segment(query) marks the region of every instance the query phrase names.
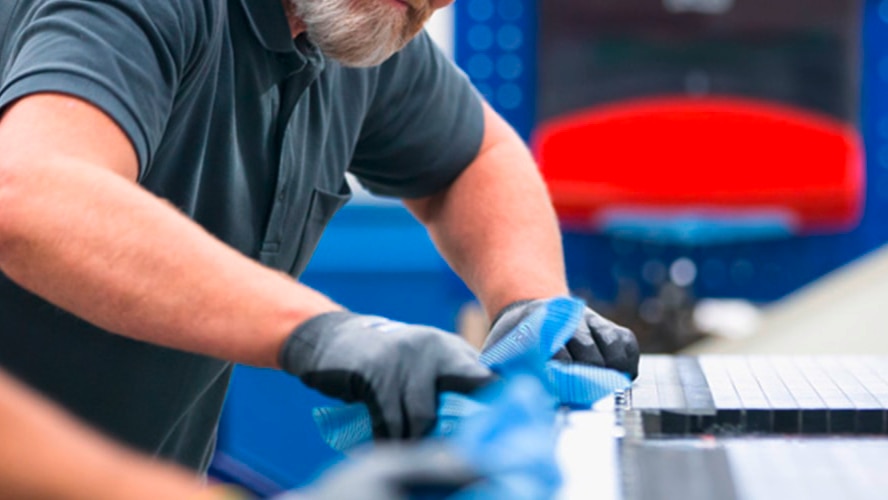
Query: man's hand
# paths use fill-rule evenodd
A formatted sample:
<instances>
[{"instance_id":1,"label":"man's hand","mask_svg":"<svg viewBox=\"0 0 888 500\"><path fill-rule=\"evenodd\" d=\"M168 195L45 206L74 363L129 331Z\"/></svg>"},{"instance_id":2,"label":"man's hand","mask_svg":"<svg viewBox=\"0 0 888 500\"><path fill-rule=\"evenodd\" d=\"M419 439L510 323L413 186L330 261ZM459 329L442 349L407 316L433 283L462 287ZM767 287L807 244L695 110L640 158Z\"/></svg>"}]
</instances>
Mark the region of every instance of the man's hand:
<instances>
[{"instance_id":1,"label":"man's hand","mask_svg":"<svg viewBox=\"0 0 888 500\"><path fill-rule=\"evenodd\" d=\"M639 349L635 335L628 329L617 325L601 316L587 306L584 313L584 318L574 335L562 349L553 358L561 361L582 363L611 368L627 374L634 380L638 376ZM485 350L503 338L523 321L540 308L546 307L551 299L539 299L512 303L501 311L494 321L484 345Z\"/></svg>"},{"instance_id":2,"label":"man's hand","mask_svg":"<svg viewBox=\"0 0 888 500\"><path fill-rule=\"evenodd\" d=\"M438 395L447 391L469 393L493 380L492 372L478 361L478 352L457 336L431 327L405 324L374 316L365 316L342 311L319 315L300 325L291 335L282 349L280 361L284 370L301 378L305 384L327 395L349 402L362 402L366 404L373 419L374 435L378 438L417 438L431 430L436 420Z\"/></svg>"}]
</instances>

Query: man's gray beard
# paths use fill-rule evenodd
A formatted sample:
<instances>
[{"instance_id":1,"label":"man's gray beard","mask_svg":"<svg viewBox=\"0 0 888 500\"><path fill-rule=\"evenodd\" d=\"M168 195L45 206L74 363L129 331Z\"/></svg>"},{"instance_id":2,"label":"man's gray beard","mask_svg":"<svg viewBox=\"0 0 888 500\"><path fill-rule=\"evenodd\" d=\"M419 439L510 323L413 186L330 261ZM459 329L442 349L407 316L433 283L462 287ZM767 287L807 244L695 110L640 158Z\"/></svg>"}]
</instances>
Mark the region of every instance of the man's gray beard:
<instances>
[{"instance_id":1,"label":"man's gray beard","mask_svg":"<svg viewBox=\"0 0 888 500\"><path fill-rule=\"evenodd\" d=\"M409 40L404 32L407 16L385 1L364 2L359 6L354 6L351 0L290 0L295 8L296 14L305 26L308 36L324 54L336 60L345 66L358 67L366 67L378 65L402 48Z\"/></svg>"}]
</instances>

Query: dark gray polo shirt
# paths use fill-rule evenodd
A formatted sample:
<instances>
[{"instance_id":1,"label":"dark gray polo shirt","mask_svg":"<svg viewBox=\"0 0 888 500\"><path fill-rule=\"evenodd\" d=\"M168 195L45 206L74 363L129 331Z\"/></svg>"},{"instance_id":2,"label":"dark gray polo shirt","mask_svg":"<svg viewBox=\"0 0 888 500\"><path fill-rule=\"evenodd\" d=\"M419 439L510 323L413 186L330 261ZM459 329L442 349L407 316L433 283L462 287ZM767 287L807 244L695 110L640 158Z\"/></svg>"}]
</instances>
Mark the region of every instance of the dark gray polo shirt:
<instances>
[{"instance_id":1,"label":"dark gray polo shirt","mask_svg":"<svg viewBox=\"0 0 888 500\"><path fill-rule=\"evenodd\" d=\"M419 197L439 191L455 179L477 154L483 130L481 106L467 79L446 60L424 33L383 65L369 69L348 69L324 57L304 36L291 40L280 0L2 0L0 10L0 110L27 94L51 91L79 96L104 110L129 136L140 160L139 184L174 204L216 236L248 256L297 276L304 268L329 218L351 196L343 175L349 170L374 193L398 197ZM207 465L230 372L229 363L132 341L100 330L27 293L0 273L0 363L95 426L139 448L199 469ZM179 244L175 241L156 241L159 250Z\"/></svg>"}]
</instances>

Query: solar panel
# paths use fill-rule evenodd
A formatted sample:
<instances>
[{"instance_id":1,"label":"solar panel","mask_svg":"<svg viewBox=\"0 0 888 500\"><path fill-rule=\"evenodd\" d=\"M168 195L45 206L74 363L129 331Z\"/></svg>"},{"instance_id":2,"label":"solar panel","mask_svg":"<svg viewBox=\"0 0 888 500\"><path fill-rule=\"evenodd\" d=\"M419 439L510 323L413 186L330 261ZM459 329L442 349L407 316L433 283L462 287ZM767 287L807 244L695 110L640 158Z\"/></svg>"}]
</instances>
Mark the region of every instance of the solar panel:
<instances>
[{"instance_id":1,"label":"solar panel","mask_svg":"<svg viewBox=\"0 0 888 500\"><path fill-rule=\"evenodd\" d=\"M845 499L868 500L883 499L888 488L888 425L888 356L686 356L643 355L639 374L631 390L617 395L608 405L600 405L583 418L573 412L566 415L567 447L574 453L560 456L568 471L566 492L580 494L561 498L599 497L626 500L708 500L712 499L749 500L803 498L807 500ZM602 488L607 474L613 474L617 488ZM608 439L614 439L613 449L607 446Z\"/></svg>"},{"instance_id":2,"label":"solar panel","mask_svg":"<svg viewBox=\"0 0 888 500\"><path fill-rule=\"evenodd\" d=\"M888 357L870 356L708 356L695 357L648 355L642 358L639 377L627 398L626 410L640 415L645 434L652 435L725 434L888 434Z\"/></svg>"},{"instance_id":3,"label":"solar panel","mask_svg":"<svg viewBox=\"0 0 888 500\"><path fill-rule=\"evenodd\" d=\"M747 438L706 439L688 438L632 441L621 446L622 500L707 500L711 499L744 500L782 499L830 500L839 499L872 500L884 498L888 487L888 477L884 472L888 448L888 440L851 437L845 439L825 438Z\"/></svg>"}]
</instances>

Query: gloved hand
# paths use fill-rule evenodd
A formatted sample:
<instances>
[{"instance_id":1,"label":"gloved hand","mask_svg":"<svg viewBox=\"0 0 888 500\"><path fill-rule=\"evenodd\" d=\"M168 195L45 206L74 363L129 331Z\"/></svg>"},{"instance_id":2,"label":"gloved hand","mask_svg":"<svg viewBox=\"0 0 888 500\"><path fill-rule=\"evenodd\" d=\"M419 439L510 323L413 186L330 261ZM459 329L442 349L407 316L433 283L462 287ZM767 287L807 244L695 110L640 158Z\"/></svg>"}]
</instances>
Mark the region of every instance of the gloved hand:
<instances>
[{"instance_id":1,"label":"gloved hand","mask_svg":"<svg viewBox=\"0 0 888 500\"><path fill-rule=\"evenodd\" d=\"M469 393L493 380L495 376L478 359L478 352L458 336L431 327L399 323L381 317L360 315L344 311L338 311L315 316L298 327L285 343L280 356L281 365L284 370L300 378L304 383L328 396L351 402L362 402L366 404L372 418L374 436L378 438L417 438L432 430L436 420L438 396L441 392Z\"/></svg>"},{"instance_id":2,"label":"gloved hand","mask_svg":"<svg viewBox=\"0 0 888 500\"><path fill-rule=\"evenodd\" d=\"M479 480L479 474L442 443L423 443L416 445L384 445L358 454L324 474L321 479L307 488L274 498L277 500L337 500L345 498L352 500L393 500L417 498L446 498Z\"/></svg>"},{"instance_id":3,"label":"gloved hand","mask_svg":"<svg viewBox=\"0 0 888 500\"><path fill-rule=\"evenodd\" d=\"M627 374L634 380L638 376L639 348L635 336L629 329L617 325L601 316L586 306L583 319L574 335L561 350L554 355L553 359L568 362L582 363L611 368ZM503 338L533 313L541 308L545 308L552 299L538 299L514 302L503 309L494 320L489 334L482 350L486 350Z\"/></svg>"}]
</instances>

